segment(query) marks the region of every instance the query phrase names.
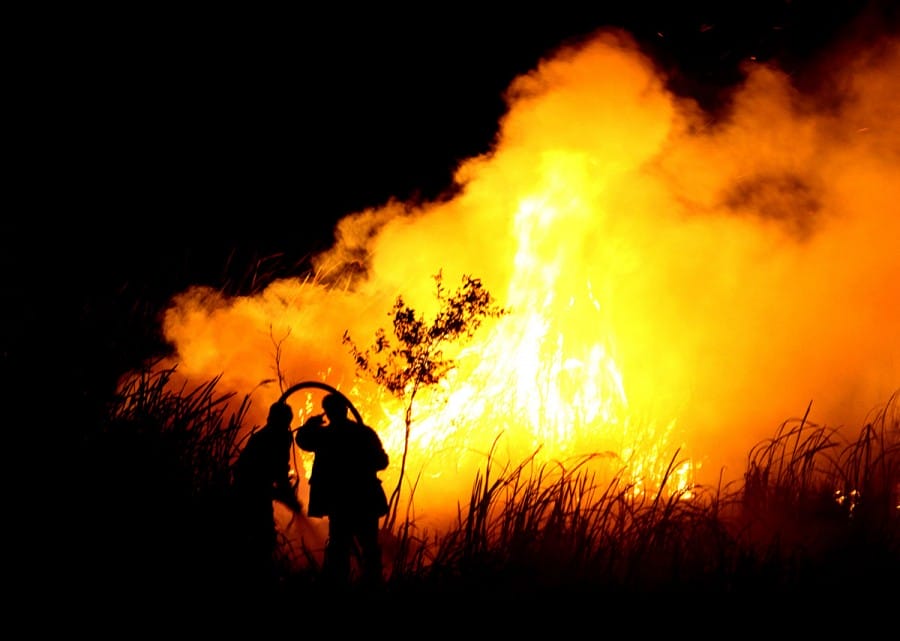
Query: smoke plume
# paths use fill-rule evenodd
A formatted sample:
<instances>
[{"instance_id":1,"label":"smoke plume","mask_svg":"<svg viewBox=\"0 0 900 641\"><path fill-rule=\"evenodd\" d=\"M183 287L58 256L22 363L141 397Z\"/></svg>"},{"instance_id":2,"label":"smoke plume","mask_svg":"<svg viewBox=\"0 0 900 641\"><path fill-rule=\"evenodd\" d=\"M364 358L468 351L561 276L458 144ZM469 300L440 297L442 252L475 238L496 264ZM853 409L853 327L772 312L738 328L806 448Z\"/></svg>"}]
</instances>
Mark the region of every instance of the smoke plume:
<instances>
[{"instance_id":1,"label":"smoke plume","mask_svg":"<svg viewBox=\"0 0 900 641\"><path fill-rule=\"evenodd\" d=\"M165 318L164 333L175 347L180 376L199 381L221 374L220 390L253 395L253 418L262 421L266 406L281 394L277 384L259 385L281 375L285 384L317 379L343 390L382 436L392 456L386 487L396 478L403 438L402 407L356 376L353 361L341 339L346 330L361 347L369 345L377 327L391 328L388 313L397 295L426 316L434 313L434 274L452 287L464 273L478 277L510 315L482 326L474 340L454 353L460 365L442 388L422 397L413 420L410 473L423 475L415 503L420 514L451 513L468 497L473 476L496 441L513 458L538 450L546 460L562 460L594 448L629 466L629 452L657 452L663 462L677 449L692 461L698 481L741 477L749 449L812 404L809 420L856 433L868 415L900 387L900 67L900 44L888 38L833 51L817 66L828 75L799 89L777 66L751 62L723 112L711 117L692 99L668 91L665 77L624 31L603 30L584 43L551 52L529 73L512 80L506 95L508 107L489 152L461 162L447 197L434 202L389 202L346 215L336 226L336 244L318 257L308 280L280 279L258 296L229 298L209 289L194 288L174 297ZM314 394L291 398L301 418L317 409Z\"/></svg>"}]
</instances>

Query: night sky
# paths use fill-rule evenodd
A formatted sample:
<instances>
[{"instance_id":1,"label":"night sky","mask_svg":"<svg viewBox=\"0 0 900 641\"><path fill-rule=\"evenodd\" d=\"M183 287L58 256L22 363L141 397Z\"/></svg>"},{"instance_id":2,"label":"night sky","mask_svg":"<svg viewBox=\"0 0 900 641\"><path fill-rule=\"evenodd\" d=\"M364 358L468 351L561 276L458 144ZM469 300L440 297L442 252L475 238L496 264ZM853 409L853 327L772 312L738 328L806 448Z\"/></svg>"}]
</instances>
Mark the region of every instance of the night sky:
<instances>
[{"instance_id":1,"label":"night sky","mask_svg":"<svg viewBox=\"0 0 900 641\"><path fill-rule=\"evenodd\" d=\"M27 196L4 217L3 284L9 313L4 320L4 361L13 378L42 379L61 362L81 385L103 366L113 373L132 366L156 328L134 323L190 284L242 287L250 265L271 256L300 269L311 252L330 246L335 221L343 215L395 199L434 198L449 188L458 161L488 151L505 108L503 93L511 81L560 45L612 25L628 30L668 75L673 91L693 96L714 116L747 60L772 61L796 77L799 88L815 53L844 35L862 17L862 29L897 25L895 2L742 1L725 3L556 3L473 9L460 5L428 9L343 7L274 13L231 10L109 10L52 14L26 24L16 56L23 84L17 95L24 127L20 161L11 174Z\"/></svg>"},{"instance_id":2,"label":"night sky","mask_svg":"<svg viewBox=\"0 0 900 641\"><path fill-rule=\"evenodd\" d=\"M802 91L818 52L850 33L898 28L897 2L836 0L668 2L618 2L465 4L403 3L402 8L338 3L332 10L295 3L289 10L210 4L203 11L178 5L38 7L26 18L10 20L6 104L12 166L6 174L13 193L0 224L3 312L0 316L0 353L13 467L26 473L11 490L35 510L26 521L11 521L15 536L38 540L39 554L24 557L24 582L46 589L48 550L67 549L67 529L78 525L80 497L71 495L72 476L84 472L71 454L84 427L95 424L119 378L160 347L155 315L171 296L196 283L240 290L250 266L269 256L302 270L309 253L331 246L334 223L343 215L396 199L437 198L450 187L452 174L461 160L489 151L505 107L503 93L514 78L530 70L556 47L607 26L626 28L668 75L672 91L695 97L714 119L747 61L772 62L789 73ZM75 511L65 515L58 508L71 500Z\"/></svg>"},{"instance_id":3,"label":"night sky","mask_svg":"<svg viewBox=\"0 0 900 641\"><path fill-rule=\"evenodd\" d=\"M73 27L60 18L60 36L49 36L46 75L42 77L42 129L34 132L48 143L41 161L50 163L61 184L43 191L60 207L61 227L79 236L80 248L71 250L74 263L96 266L96 276L123 285L131 276L109 274L110 261L164 289L197 279L215 282L233 250L252 256L283 252L299 255L329 244L334 221L341 215L383 203L387 198L434 197L447 187L458 161L488 150L505 107L502 95L512 79L531 69L556 46L605 26L620 26L631 32L671 77L673 90L695 96L706 108L715 109L724 90L741 79L740 65L749 59L774 61L799 76L810 55L836 38L861 11L862 2L742 1L725 3L573 3L504 11L377 9L324 9L280 15L203 12L128 12L118 15L78 16ZM876 6L879 22L890 11Z\"/></svg>"}]
</instances>

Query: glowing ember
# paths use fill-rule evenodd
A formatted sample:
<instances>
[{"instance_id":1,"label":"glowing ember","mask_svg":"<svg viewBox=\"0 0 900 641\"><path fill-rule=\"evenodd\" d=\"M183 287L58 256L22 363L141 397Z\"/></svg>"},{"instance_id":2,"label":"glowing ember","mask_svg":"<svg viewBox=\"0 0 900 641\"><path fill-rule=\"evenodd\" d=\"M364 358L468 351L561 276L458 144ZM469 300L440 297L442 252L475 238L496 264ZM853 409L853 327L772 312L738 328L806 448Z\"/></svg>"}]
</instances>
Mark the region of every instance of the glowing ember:
<instances>
[{"instance_id":1,"label":"glowing ember","mask_svg":"<svg viewBox=\"0 0 900 641\"><path fill-rule=\"evenodd\" d=\"M165 333L176 348L180 374L196 381L223 374L218 389L253 395L256 420L280 393L276 385L256 386L281 371L285 384L318 379L344 391L386 442L393 464L383 476L387 489L396 482L404 439L404 405L355 376L353 361L340 339L346 329L364 347L379 327L390 328L388 313L398 294L427 317L433 313L432 275L441 270L451 285L463 274L475 275L510 314L487 323L453 355L458 366L439 388L426 390L415 398L407 469L417 518L452 516L468 499L474 475L489 459L514 465L536 453L535 464L573 465L587 454L598 454L592 465L652 487L676 461L670 481L677 488L742 475L748 450L811 400L820 423L853 425L900 384L900 251L900 128L900 47L893 41L828 67L841 96L803 96L777 68L751 67L728 118L712 125L693 103L667 92L663 80L623 33L604 33L582 48L562 50L510 86L509 108L493 151L459 166L457 197L416 206L396 202L347 216L338 224L336 247L317 258L315 277L308 281L280 280L258 297L227 299L212 291L191 290L175 298L165 320ZM302 415L318 410L315 393L290 399Z\"/></svg>"}]
</instances>

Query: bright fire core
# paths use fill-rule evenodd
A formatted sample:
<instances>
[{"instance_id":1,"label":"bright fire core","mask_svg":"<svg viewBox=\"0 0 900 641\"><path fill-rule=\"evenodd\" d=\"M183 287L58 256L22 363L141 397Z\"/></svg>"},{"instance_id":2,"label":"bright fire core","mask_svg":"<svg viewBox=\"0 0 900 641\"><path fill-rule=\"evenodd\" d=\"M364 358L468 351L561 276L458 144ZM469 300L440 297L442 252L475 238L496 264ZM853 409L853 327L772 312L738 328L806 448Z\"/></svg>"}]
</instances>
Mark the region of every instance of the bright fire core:
<instances>
[{"instance_id":1,"label":"bright fire core","mask_svg":"<svg viewBox=\"0 0 900 641\"><path fill-rule=\"evenodd\" d=\"M253 395L252 421L259 423L282 389L257 385L280 370L287 386L303 380L322 381L343 391L384 440L392 461L382 477L388 491L396 484L404 442L404 405L356 375L352 358L340 339L346 330L363 349L371 344L376 328L391 329L389 312L397 295L428 320L436 311L433 276L440 271L449 290L466 274L478 278L509 315L486 322L471 340L447 349L457 366L441 384L415 397L404 496L415 483L414 512L420 519L452 517L468 500L473 480L491 456L497 470L535 455L534 464L565 468L592 454L598 468L653 486L676 457L675 486L741 478L749 449L812 402L817 421L856 430L867 413L900 385L900 210L900 48L895 40L830 54L828 95L801 93L781 70L763 65L749 66L726 114L714 120L691 100L669 92L661 75L625 33L607 31L582 46L559 50L509 86L507 111L490 152L460 164L453 198L431 203L392 202L344 217L337 225L335 246L317 258L311 278L279 280L258 296L231 298L198 287L175 297L165 319L165 334L176 348L179 375L198 382L220 375L219 391ZM318 410L318 392L291 397L299 422Z\"/></svg>"}]
</instances>

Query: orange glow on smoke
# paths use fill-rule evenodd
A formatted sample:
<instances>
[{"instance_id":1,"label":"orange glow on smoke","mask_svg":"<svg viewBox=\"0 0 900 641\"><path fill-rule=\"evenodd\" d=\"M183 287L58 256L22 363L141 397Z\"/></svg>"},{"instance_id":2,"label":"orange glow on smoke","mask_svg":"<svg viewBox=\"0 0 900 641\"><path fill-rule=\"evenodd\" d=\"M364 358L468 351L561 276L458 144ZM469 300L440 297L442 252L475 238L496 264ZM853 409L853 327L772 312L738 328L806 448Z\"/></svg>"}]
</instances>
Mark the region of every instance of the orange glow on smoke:
<instances>
[{"instance_id":1,"label":"orange glow on smoke","mask_svg":"<svg viewBox=\"0 0 900 641\"><path fill-rule=\"evenodd\" d=\"M285 384L318 379L342 390L383 437L393 462L382 477L389 492L397 481L404 436L404 406L355 376L352 359L340 339L346 329L361 348L370 346L376 328L390 329L390 306L398 295L428 318L435 310L433 275L442 270L446 287L454 290L462 273L478 277L510 315L489 322L454 355L458 366L438 389L422 392L414 406L407 479L417 481L414 515L424 519L455 515L490 454L514 465L537 451L536 462L570 465L580 456L596 452L598 467L653 486L679 451L678 484L741 478L749 449L812 402L817 422L857 429L865 415L900 385L900 119L900 49L894 40L865 51L832 54L830 96L801 95L782 71L763 65L749 67L727 118L712 122L692 101L671 95L652 62L638 52L627 34L607 31L580 47L559 50L509 87L508 109L491 152L461 163L456 173L459 193L447 201L420 203L391 202L341 219L334 247L317 258L309 280L281 280L256 297L230 298L197 287L175 297L165 319L165 333L176 349L179 374L197 382L222 374L218 390L253 394L253 421L262 422L266 408L282 390L259 382L276 376L276 353ZM318 409L318 393L290 398L301 420Z\"/></svg>"}]
</instances>

